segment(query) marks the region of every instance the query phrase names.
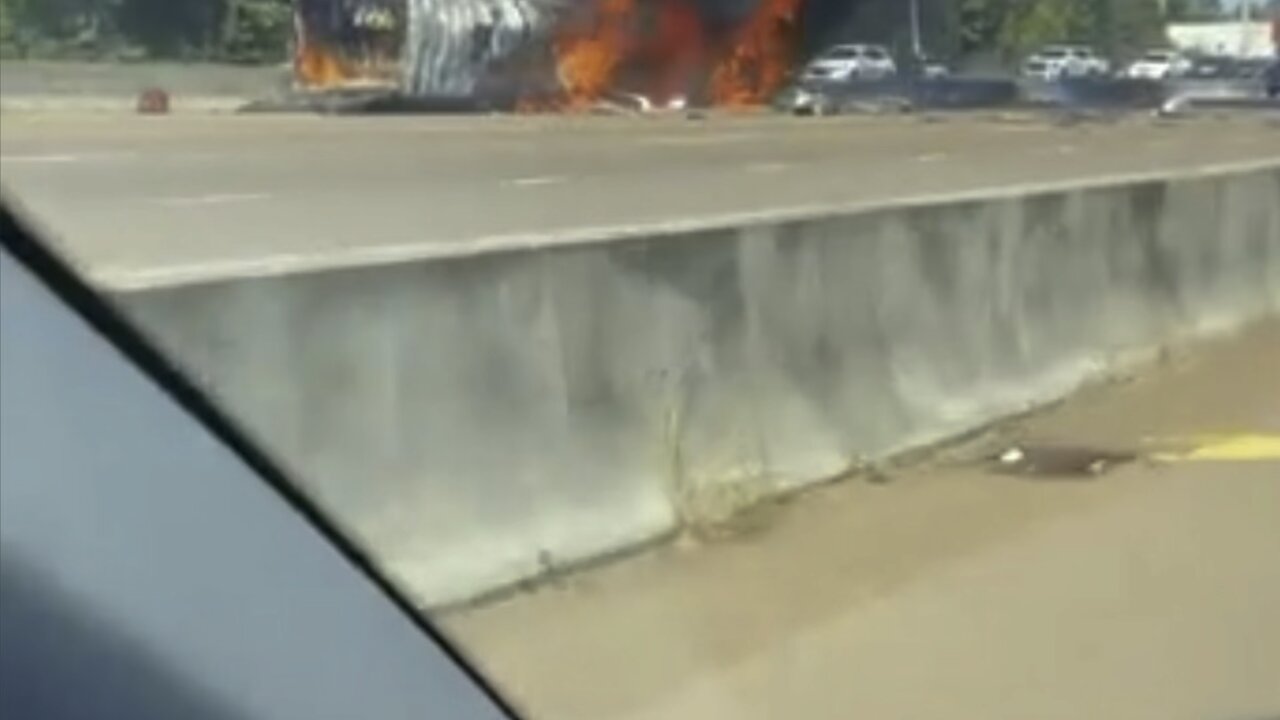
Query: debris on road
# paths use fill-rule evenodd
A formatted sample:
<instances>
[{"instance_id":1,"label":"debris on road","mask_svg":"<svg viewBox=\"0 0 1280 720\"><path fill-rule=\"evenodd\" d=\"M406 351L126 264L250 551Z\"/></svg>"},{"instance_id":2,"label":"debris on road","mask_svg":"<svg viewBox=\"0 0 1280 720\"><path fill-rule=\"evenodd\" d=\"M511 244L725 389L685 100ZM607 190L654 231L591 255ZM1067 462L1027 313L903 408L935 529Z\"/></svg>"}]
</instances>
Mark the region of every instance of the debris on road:
<instances>
[{"instance_id":1,"label":"debris on road","mask_svg":"<svg viewBox=\"0 0 1280 720\"><path fill-rule=\"evenodd\" d=\"M1132 452L1077 446L1029 445L1013 445L989 460L995 472L1034 479L1094 479L1121 466L1137 461L1140 455Z\"/></svg>"},{"instance_id":2,"label":"debris on road","mask_svg":"<svg viewBox=\"0 0 1280 720\"><path fill-rule=\"evenodd\" d=\"M137 101L137 110L139 114L152 115L169 114L171 105L169 93L162 88L152 87L141 92Z\"/></svg>"}]
</instances>

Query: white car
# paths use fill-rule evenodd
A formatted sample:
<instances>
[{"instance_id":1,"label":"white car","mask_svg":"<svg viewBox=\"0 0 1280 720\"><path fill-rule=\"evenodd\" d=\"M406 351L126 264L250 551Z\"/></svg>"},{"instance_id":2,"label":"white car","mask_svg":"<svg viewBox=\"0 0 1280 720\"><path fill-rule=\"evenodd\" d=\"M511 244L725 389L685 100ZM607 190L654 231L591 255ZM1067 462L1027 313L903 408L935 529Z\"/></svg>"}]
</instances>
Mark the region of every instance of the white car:
<instances>
[{"instance_id":1,"label":"white car","mask_svg":"<svg viewBox=\"0 0 1280 720\"><path fill-rule=\"evenodd\" d=\"M1190 60L1175 50L1158 49L1149 51L1127 67L1124 74L1127 78L1161 80L1185 75L1192 65Z\"/></svg>"},{"instance_id":2,"label":"white car","mask_svg":"<svg viewBox=\"0 0 1280 720\"><path fill-rule=\"evenodd\" d=\"M1065 78L1075 78L1107 75L1110 71L1110 65L1107 60L1097 55L1093 49L1086 46L1072 45L1050 45L1031 56L1023 63L1022 74L1026 77L1049 81L1053 81Z\"/></svg>"},{"instance_id":3,"label":"white car","mask_svg":"<svg viewBox=\"0 0 1280 720\"><path fill-rule=\"evenodd\" d=\"M851 44L831 47L812 60L806 67L802 74L802 79L808 81L876 80L896 75L897 69L896 64L887 49L878 45Z\"/></svg>"},{"instance_id":4,"label":"white car","mask_svg":"<svg viewBox=\"0 0 1280 720\"><path fill-rule=\"evenodd\" d=\"M927 56L923 56L917 59L919 75L927 79L937 79L949 77L951 74L951 69L945 62L939 59Z\"/></svg>"}]
</instances>

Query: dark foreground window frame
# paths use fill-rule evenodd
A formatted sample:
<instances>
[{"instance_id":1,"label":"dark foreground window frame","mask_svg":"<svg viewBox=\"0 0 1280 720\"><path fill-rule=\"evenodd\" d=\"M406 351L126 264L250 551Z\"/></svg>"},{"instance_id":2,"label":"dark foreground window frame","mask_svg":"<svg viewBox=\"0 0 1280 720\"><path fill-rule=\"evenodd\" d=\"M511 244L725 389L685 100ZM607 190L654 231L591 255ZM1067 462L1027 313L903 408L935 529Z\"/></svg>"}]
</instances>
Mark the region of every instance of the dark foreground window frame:
<instances>
[{"instance_id":1,"label":"dark foreground window frame","mask_svg":"<svg viewBox=\"0 0 1280 720\"><path fill-rule=\"evenodd\" d=\"M40 450L30 449L51 434L34 426L63 430L45 411L56 403L83 403L96 389L93 381L51 385L30 382L41 355L14 349L4 355L19 368L4 368L4 473L0 478L4 516L0 592L3 638L0 642L0 715L18 717L178 717L174 713L212 719L262 720L286 717L304 693L314 702L316 687L244 687L243 674L227 679L190 671L208 659L183 657L192 645L151 640L148 646L130 650L130 622L146 623L145 608L118 604L102 614L92 592L62 593L68 583L44 583L36 578L75 579L67 561L81 549L101 560L109 543L62 541L33 520L71 506L78 513L110 515L112 507L90 508L67 490L77 483L112 483L115 478L77 476L59 493L58 467L43 477L40 461L51 452L74 454L87 438L57 435ZM275 462L130 321L86 283L69 264L29 230L0 198L0 236L3 246L5 340L44 338L48 318L59 320L46 334L72 337L119 377L130 369L142 379L129 385L158 391L135 394L161 411L156 417L173 417L171 403L190 423L183 436L214 441L213 454L230 453L221 466L241 470L265 486L240 495L266 508L276 524L302 524L281 529L307 553L296 577L278 577L279 587L263 588L287 608L288 583L300 583L308 593L359 596L365 617L344 617L331 610L343 607L343 598L300 603L303 612L330 613L317 628L344 624L345 639L335 641L334 652L354 652L371 666L395 667L389 646L427 668L417 697L395 698L384 706L401 710L384 714L371 706L363 718L402 717L404 708L431 708L427 717L519 719L514 707L312 502ZM241 578L252 576L237 569L252 564L242 539L215 571ZM324 677L326 658L294 652L288 677L308 677L307 663L316 664L315 677ZM165 567L137 569L154 575L154 586L129 592L147 592L148 601L167 602ZM234 648L236 633L248 631L243 627L188 628L194 634L222 633ZM262 664L263 678L280 669L280 653L274 659L248 655L244 662ZM168 538L126 528L128 542L165 543ZM168 683L201 688L178 703ZM119 396L86 400L115 403L112 410L130 417ZM218 518L227 534L238 534L237 518ZM141 511L152 516L168 512L160 499ZM396 642L376 642L372 632L390 632ZM220 618L239 617L221 598ZM78 368L94 374L93 359L80 358ZM360 678L352 677L351 695L360 694ZM337 645L354 639L368 641L350 648ZM322 565L324 573L304 574Z\"/></svg>"}]
</instances>

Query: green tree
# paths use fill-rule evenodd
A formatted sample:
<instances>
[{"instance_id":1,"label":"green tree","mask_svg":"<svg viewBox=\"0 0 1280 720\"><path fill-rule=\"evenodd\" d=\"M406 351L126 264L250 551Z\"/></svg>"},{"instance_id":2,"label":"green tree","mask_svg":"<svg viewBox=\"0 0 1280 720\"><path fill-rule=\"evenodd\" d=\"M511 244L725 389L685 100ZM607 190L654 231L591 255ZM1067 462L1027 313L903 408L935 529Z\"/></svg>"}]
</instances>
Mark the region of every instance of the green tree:
<instances>
[{"instance_id":1,"label":"green tree","mask_svg":"<svg viewBox=\"0 0 1280 720\"><path fill-rule=\"evenodd\" d=\"M122 33L145 50L149 56L159 58L202 58L211 56L217 48L219 40L217 29L222 13L221 3L204 0L124 0L119 12L119 23Z\"/></svg>"},{"instance_id":2,"label":"green tree","mask_svg":"<svg viewBox=\"0 0 1280 720\"><path fill-rule=\"evenodd\" d=\"M289 0L225 0L222 24L221 53L224 58L239 62L263 62L280 60L285 56L291 29L292 8Z\"/></svg>"},{"instance_id":3,"label":"green tree","mask_svg":"<svg viewBox=\"0 0 1280 720\"><path fill-rule=\"evenodd\" d=\"M1105 29L1101 44L1112 56L1125 56L1132 55L1148 47L1166 45L1168 40L1165 28L1165 22L1158 0L1112 0L1113 6L1109 26Z\"/></svg>"},{"instance_id":4,"label":"green tree","mask_svg":"<svg viewBox=\"0 0 1280 720\"><path fill-rule=\"evenodd\" d=\"M1221 0L1178 0L1170 9L1170 15L1173 19L1182 20L1207 20L1220 19L1227 14Z\"/></svg>"},{"instance_id":5,"label":"green tree","mask_svg":"<svg viewBox=\"0 0 1280 720\"><path fill-rule=\"evenodd\" d=\"M0 48L10 48L15 40L14 9L15 0L0 0Z\"/></svg>"},{"instance_id":6,"label":"green tree","mask_svg":"<svg viewBox=\"0 0 1280 720\"><path fill-rule=\"evenodd\" d=\"M270 61L282 58L286 54L292 13L290 0L0 0L0 45L6 54L26 55L29 49L35 54L58 57L113 55L136 46L150 58L221 59L247 62Z\"/></svg>"},{"instance_id":7,"label":"green tree","mask_svg":"<svg viewBox=\"0 0 1280 720\"><path fill-rule=\"evenodd\" d=\"M961 48L966 52L988 51L996 48L1005 20L1009 13L1010 7L1008 0L958 0L959 11L958 15L960 42Z\"/></svg>"},{"instance_id":8,"label":"green tree","mask_svg":"<svg viewBox=\"0 0 1280 720\"><path fill-rule=\"evenodd\" d=\"M118 14L122 0L3 0L6 29L3 34L7 43L16 46L19 54L26 54L29 50L37 54L96 55L120 45L121 40L117 25Z\"/></svg>"},{"instance_id":9,"label":"green tree","mask_svg":"<svg viewBox=\"0 0 1280 720\"><path fill-rule=\"evenodd\" d=\"M1097 26L1095 18L1093 3L1076 0L1033 0L1012 5L1002 21L998 36L999 49L1008 57L1019 57L1044 44L1058 42L1091 40Z\"/></svg>"},{"instance_id":10,"label":"green tree","mask_svg":"<svg viewBox=\"0 0 1280 720\"><path fill-rule=\"evenodd\" d=\"M23 13L22 20L32 25L39 34L71 44L85 47L99 45L112 39L116 31L116 20L121 0L32 0L22 4Z\"/></svg>"},{"instance_id":11,"label":"green tree","mask_svg":"<svg viewBox=\"0 0 1280 720\"><path fill-rule=\"evenodd\" d=\"M1158 0L952 0L959 5L959 30L962 48L968 53L996 51L1007 60L1023 56L1043 44L1058 42L1078 42L1094 44L1106 54L1123 54L1146 45L1160 43L1164 35L1164 21Z\"/></svg>"}]
</instances>

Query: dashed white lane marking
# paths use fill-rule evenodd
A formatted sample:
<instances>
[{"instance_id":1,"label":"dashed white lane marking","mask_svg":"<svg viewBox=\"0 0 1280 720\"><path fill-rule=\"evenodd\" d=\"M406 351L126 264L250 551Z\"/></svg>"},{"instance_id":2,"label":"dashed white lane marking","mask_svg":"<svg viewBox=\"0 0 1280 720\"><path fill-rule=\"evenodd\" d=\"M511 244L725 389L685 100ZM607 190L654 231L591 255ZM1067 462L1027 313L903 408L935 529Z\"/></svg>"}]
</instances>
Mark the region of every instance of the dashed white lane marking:
<instances>
[{"instance_id":1,"label":"dashed white lane marking","mask_svg":"<svg viewBox=\"0 0 1280 720\"><path fill-rule=\"evenodd\" d=\"M1046 133L1052 131L1052 127L1044 125L1026 124L1006 124L993 127L993 130L998 132L1021 133Z\"/></svg>"},{"instance_id":2,"label":"dashed white lane marking","mask_svg":"<svg viewBox=\"0 0 1280 720\"><path fill-rule=\"evenodd\" d=\"M948 155L945 153L930 153L917 156L915 160L921 163L933 163L942 161L947 159Z\"/></svg>"},{"instance_id":3,"label":"dashed white lane marking","mask_svg":"<svg viewBox=\"0 0 1280 720\"><path fill-rule=\"evenodd\" d=\"M0 163L16 165L64 165L121 162L129 163L141 161L158 162L209 162L222 160L229 156L225 154L206 152L169 153L165 154L143 154L133 151L110 152L62 153L34 154L0 154Z\"/></svg>"},{"instance_id":4,"label":"dashed white lane marking","mask_svg":"<svg viewBox=\"0 0 1280 720\"><path fill-rule=\"evenodd\" d=\"M563 183L567 182L568 178L563 176L535 176L519 178L503 181L503 184L516 187L536 187Z\"/></svg>"},{"instance_id":5,"label":"dashed white lane marking","mask_svg":"<svg viewBox=\"0 0 1280 720\"><path fill-rule=\"evenodd\" d=\"M646 145L671 146L687 146L725 144L749 141L758 139L759 135L752 133L719 133L715 134L693 135L670 135L641 138L635 141L637 144Z\"/></svg>"},{"instance_id":6,"label":"dashed white lane marking","mask_svg":"<svg viewBox=\"0 0 1280 720\"><path fill-rule=\"evenodd\" d=\"M242 203L260 201L269 199L271 195L263 193L227 193L225 194L212 194L193 196L181 196L152 198L152 202L169 207L193 207Z\"/></svg>"},{"instance_id":7,"label":"dashed white lane marking","mask_svg":"<svg viewBox=\"0 0 1280 720\"><path fill-rule=\"evenodd\" d=\"M786 163L778 162L757 162L748 164L744 167L748 172L759 173L774 173L782 171L789 167Z\"/></svg>"},{"instance_id":8,"label":"dashed white lane marking","mask_svg":"<svg viewBox=\"0 0 1280 720\"><path fill-rule=\"evenodd\" d=\"M577 247L660 235L683 234L740 225L808 220L814 216L916 208L970 201L1076 191L1159 181L1218 177L1244 172L1273 171L1280 166L1280 154L1263 158L1187 167L1173 166L1143 171L1067 178L1055 181L980 185L961 191L907 195L891 199L872 199L840 203L820 203L651 221L627 225L602 225L476 237L464 242L424 242L417 240L346 248L325 253L272 254L250 258L237 257L155 267L104 266L93 268L93 280L112 290L141 290L221 279L262 277L354 267L373 267L405 262L466 257L534 248Z\"/></svg>"},{"instance_id":9,"label":"dashed white lane marking","mask_svg":"<svg viewBox=\"0 0 1280 720\"><path fill-rule=\"evenodd\" d=\"M18 165L69 165L75 163L82 163L89 160L101 160L117 158L122 158L126 155L75 155L68 152L51 152L51 154L43 155L0 155L0 163Z\"/></svg>"},{"instance_id":10,"label":"dashed white lane marking","mask_svg":"<svg viewBox=\"0 0 1280 720\"><path fill-rule=\"evenodd\" d=\"M29 164L33 165L54 164L69 164L78 162L82 160L80 156L69 154L48 154L44 155L0 155L0 163L13 164Z\"/></svg>"}]
</instances>

